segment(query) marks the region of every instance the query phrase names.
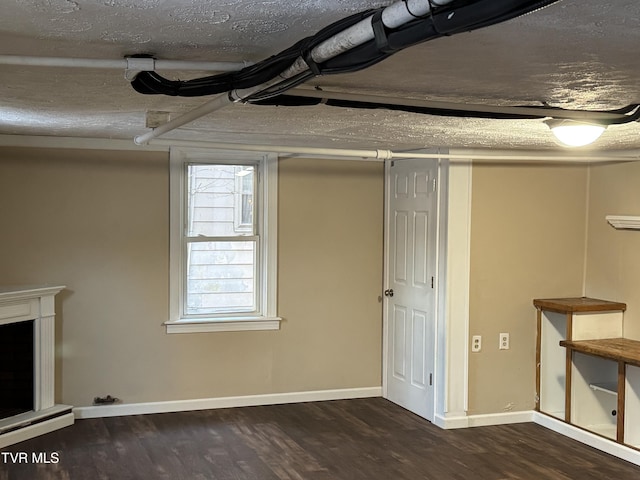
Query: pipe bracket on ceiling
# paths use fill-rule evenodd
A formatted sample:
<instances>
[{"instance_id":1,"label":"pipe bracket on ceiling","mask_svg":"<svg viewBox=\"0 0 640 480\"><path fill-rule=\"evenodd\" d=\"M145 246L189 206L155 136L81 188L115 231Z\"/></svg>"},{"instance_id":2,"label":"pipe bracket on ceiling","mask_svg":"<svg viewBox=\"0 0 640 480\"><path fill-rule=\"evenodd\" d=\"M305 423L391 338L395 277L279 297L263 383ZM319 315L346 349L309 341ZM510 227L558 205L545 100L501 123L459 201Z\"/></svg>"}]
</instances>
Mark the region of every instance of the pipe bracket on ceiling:
<instances>
[{"instance_id":1,"label":"pipe bracket on ceiling","mask_svg":"<svg viewBox=\"0 0 640 480\"><path fill-rule=\"evenodd\" d=\"M126 80L131 81L141 72L148 71L155 71L156 65L156 59L152 57L145 57L134 56L130 57L125 57L126 63L126 68L124 76Z\"/></svg>"}]
</instances>

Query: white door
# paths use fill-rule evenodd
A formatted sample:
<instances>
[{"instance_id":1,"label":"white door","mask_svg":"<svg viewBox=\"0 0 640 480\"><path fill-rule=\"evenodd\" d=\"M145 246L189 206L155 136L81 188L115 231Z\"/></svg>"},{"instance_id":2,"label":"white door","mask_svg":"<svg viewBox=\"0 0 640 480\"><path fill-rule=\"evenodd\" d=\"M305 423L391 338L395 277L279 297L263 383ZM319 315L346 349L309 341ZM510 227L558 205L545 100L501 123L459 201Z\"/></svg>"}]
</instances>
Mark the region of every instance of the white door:
<instances>
[{"instance_id":1,"label":"white door","mask_svg":"<svg viewBox=\"0 0 640 480\"><path fill-rule=\"evenodd\" d=\"M387 171L386 221L387 235L387 278L385 294L385 356L386 398L432 422L434 414L434 396L433 375L435 364L435 329L436 307L435 283L437 240L437 182L438 160L421 159L392 161Z\"/></svg>"}]
</instances>

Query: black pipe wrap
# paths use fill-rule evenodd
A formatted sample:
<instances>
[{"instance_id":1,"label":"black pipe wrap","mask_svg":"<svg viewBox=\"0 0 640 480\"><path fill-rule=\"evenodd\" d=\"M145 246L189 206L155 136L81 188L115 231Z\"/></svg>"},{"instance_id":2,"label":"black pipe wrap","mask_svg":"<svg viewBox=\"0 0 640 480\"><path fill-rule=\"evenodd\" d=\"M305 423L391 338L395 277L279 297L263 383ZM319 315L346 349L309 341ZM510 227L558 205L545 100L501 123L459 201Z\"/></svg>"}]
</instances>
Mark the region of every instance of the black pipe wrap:
<instances>
[{"instance_id":1,"label":"black pipe wrap","mask_svg":"<svg viewBox=\"0 0 640 480\"><path fill-rule=\"evenodd\" d=\"M131 83L132 87L141 94L161 94L173 96L203 96L227 92L236 89L249 88L269 81L291 66L298 57L303 57L318 44L334 36L371 15L376 10L367 10L345 18L330 25L319 31L316 35L304 38L292 46L276 55L235 72L230 72L184 81L175 81L167 79L155 72L140 72Z\"/></svg>"},{"instance_id":2,"label":"black pipe wrap","mask_svg":"<svg viewBox=\"0 0 640 480\"><path fill-rule=\"evenodd\" d=\"M250 103L255 105L292 107L325 105L335 107L358 109L378 109L439 116L471 118L500 119L512 120L517 119L541 119L551 117L560 112L565 113L570 112L581 113L584 111L564 109L556 107L523 105L522 108L539 111L539 114L534 114L499 112L483 112L475 110L453 109L391 104L383 102L368 102L353 100L328 99L315 97L306 97L302 95L288 95L284 94ZM592 112L597 113L619 114L620 118L597 121L591 119L589 123L600 123L605 125L629 123L640 119L640 104L632 104L622 108L613 110L598 110Z\"/></svg>"},{"instance_id":3,"label":"black pipe wrap","mask_svg":"<svg viewBox=\"0 0 640 480\"><path fill-rule=\"evenodd\" d=\"M271 80L291 66L300 56L310 62L310 69L294 79L286 80L277 85L243 100L251 102L277 95L317 75L326 75L358 71L378 63L399 50L440 37L473 30L505 21L551 4L558 0L455 0L445 6L432 5L431 15L413 20L395 29L389 29L377 23L376 38L324 62L314 64L310 59L310 52L319 44L368 17L380 15L383 8L364 11L331 24L314 35L301 40L282 52L258 63L235 72L226 73L185 81L175 81L167 79L155 72L140 72L131 83L133 88L141 94L161 94L175 96L205 96L258 86Z\"/></svg>"},{"instance_id":4,"label":"black pipe wrap","mask_svg":"<svg viewBox=\"0 0 640 480\"><path fill-rule=\"evenodd\" d=\"M531 115L508 113L481 112L470 110L463 110L406 105L399 105L380 102L367 102L351 100L327 99L290 95L286 94L264 100L250 102L255 105L286 106L284 107L301 106L316 106L322 104L329 106L335 107L372 110L376 109L380 109L413 113L455 117L476 118L507 119L534 119L545 118L546 114L542 112L538 115Z\"/></svg>"}]
</instances>

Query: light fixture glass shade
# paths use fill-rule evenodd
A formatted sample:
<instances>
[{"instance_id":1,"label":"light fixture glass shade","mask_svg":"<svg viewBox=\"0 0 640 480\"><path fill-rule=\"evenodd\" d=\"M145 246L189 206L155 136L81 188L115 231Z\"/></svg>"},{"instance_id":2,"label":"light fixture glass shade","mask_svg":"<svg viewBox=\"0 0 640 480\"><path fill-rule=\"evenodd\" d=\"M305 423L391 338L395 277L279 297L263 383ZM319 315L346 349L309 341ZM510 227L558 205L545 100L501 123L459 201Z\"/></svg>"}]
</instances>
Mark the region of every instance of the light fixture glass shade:
<instances>
[{"instance_id":1,"label":"light fixture glass shade","mask_svg":"<svg viewBox=\"0 0 640 480\"><path fill-rule=\"evenodd\" d=\"M601 125L585 123L572 120L549 120L545 122L561 145L572 147L579 147L589 145L599 138L606 129L606 125Z\"/></svg>"}]
</instances>

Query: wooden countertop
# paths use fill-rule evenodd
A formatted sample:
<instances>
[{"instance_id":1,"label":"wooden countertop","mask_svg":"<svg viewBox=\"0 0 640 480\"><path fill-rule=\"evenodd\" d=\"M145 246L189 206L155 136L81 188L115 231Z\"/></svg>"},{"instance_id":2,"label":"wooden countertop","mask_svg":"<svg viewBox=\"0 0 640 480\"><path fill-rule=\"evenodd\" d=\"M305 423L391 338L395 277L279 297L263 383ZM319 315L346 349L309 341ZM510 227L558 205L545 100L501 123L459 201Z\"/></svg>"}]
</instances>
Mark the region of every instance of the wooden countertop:
<instances>
[{"instance_id":1,"label":"wooden countertop","mask_svg":"<svg viewBox=\"0 0 640 480\"><path fill-rule=\"evenodd\" d=\"M566 340L560 341L560 345L569 349L580 352L634 365L640 367L640 341L623 338L610 338L606 339L572 341Z\"/></svg>"},{"instance_id":2,"label":"wooden countertop","mask_svg":"<svg viewBox=\"0 0 640 480\"><path fill-rule=\"evenodd\" d=\"M611 311L626 311L626 303L615 302L585 297L575 297L573 298L534 299L533 303L535 307L541 310L546 310L561 313L588 312Z\"/></svg>"}]
</instances>

